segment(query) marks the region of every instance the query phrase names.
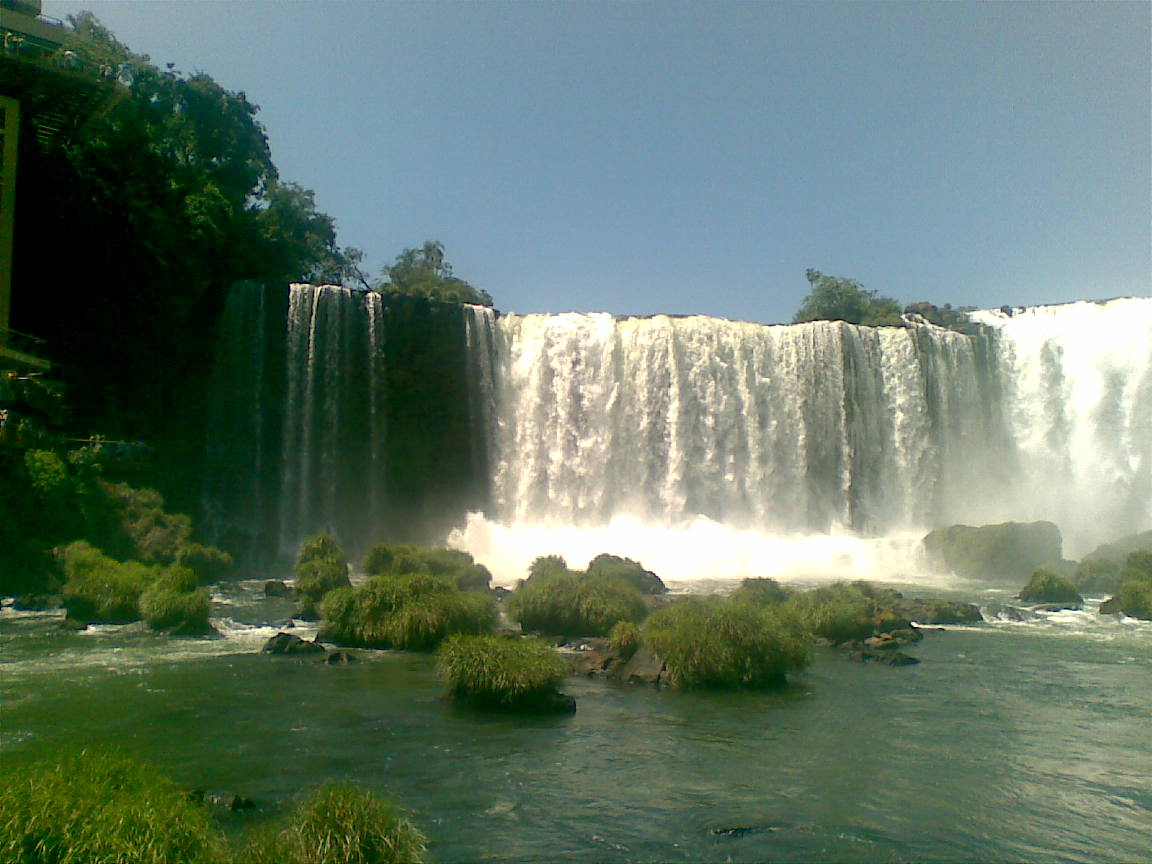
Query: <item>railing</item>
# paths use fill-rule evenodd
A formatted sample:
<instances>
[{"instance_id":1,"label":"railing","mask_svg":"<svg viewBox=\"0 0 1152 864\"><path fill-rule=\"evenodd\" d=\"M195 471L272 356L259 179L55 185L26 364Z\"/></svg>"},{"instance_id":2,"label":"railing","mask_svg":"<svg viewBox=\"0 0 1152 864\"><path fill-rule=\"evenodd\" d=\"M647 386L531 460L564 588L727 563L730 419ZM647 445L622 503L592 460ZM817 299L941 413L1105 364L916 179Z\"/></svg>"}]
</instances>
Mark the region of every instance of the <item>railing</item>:
<instances>
[{"instance_id":1,"label":"railing","mask_svg":"<svg viewBox=\"0 0 1152 864\"><path fill-rule=\"evenodd\" d=\"M46 43L7 29L3 34L3 55L98 79L110 83L116 82L124 86L131 87L133 80L130 65L124 62L116 66L91 60L83 56L72 48L61 45Z\"/></svg>"}]
</instances>

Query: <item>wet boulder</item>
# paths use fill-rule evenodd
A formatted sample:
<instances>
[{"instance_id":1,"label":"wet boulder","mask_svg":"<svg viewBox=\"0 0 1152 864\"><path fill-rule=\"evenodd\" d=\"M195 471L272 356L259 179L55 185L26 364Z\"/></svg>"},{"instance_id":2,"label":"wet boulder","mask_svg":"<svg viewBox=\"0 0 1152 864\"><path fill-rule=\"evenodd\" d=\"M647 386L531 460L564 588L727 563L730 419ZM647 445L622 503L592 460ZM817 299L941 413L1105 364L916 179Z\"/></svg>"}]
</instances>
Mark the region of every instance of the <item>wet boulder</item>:
<instances>
[{"instance_id":1,"label":"wet boulder","mask_svg":"<svg viewBox=\"0 0 1152 864\"><path fill-rule=\"evenodd\" d=\"M280 632L268 639L261 652L276 655L296 655L319 654L325 653L326 649L319 642L307 641L296 635Z\"/></svg>"},{"instance_id":2,"label":"wet boulder","mask_svg":"<svg viewBox=\"0 0 1152 864\"><path fill-rule=\"evenodd\" d=\"M268 598L290 598L294 597L294 590L282 580L266 580L264 587L264 595Z\"/></svg>"},{"instance_id":3,"label":"wet boulder","mask_svg":"<svg viewBox=\"0 0 1152 864\"><path fill-rule=\"evenodd\" d=\"M956 525L932 531L923 538L923 547L930 562L938 568L951 571L958 576L1001 584L1018 584L1039 567L1057 565L1062 561L1062 538L1058 527L1051 522L1039 521L1030 523L1011 522L979 526Z\"/></svg>"}]
</instances>

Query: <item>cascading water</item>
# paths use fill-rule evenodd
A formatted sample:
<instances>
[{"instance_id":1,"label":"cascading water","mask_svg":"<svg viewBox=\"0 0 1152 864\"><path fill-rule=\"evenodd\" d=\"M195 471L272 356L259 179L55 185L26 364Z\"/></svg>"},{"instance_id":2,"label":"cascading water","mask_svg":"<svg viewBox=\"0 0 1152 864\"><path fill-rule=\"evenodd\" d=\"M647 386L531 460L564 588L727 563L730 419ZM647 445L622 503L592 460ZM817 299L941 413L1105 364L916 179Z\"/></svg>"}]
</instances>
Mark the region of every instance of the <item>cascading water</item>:
<instances>
[{"instance_id":1,"label":"cascading water","mask_svg":"<svg viewBox=\"0 0 1152 864\"><path fill-rule=\"evenodd\" d=\"M505 584L517 578L534 555L560 552L576 567L600 551L631 555L671 579L745 575L886 577L916 571L914 550L925 529L949 523L1049 519L1062 526L1070 555L1152 524L1152 299L975 314L986 329L974 337L915 322L904 328L865 328L838 322L769 326L701 317L615 319L603 314L496 316L489 310L298 284L291 287L280 329L282 396L276 400L275 374L235 371L277 351L240 342L224 352L235 410L251 412L236 395L250 386L262 419L234 418L230 427L278 428L279 442L240 450L279 474L245 505L277 509L275 536L285 553L306 533L331 529L354 545L411 535L410 525L426 524L426 539L474 511L450 542L477 554Z\"/></svg>"}]
</instances>

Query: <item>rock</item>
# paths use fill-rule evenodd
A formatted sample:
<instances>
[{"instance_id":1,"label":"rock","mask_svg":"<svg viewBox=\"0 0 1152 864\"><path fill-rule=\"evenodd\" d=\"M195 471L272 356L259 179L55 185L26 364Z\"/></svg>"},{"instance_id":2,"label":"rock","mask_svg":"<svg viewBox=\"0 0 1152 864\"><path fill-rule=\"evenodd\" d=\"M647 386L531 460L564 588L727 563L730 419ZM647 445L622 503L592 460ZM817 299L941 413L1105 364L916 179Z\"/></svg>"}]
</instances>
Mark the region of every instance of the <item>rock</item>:
<instances>
[{"instance_id":1,"label":"rock","mask_svg":"<svg viewBox=\"0 0 1152 864\"><path fill-rule=\"evenodd\" d=\"M646 647L642 645L628 661L619 666L618 670L611 676L627 683L643 683L660 685L665 682L665 664Z\"/></svg>"},{"instance_id":2,"label":"rock","mask_svg":"<svg viewBox=\"0 0 1152 864\"><path fill-rule=\"evenodd\" d=\"M589 562L587 569L588 575L610 575L625 579L644 594L655 595L667 593L667 587L654 572L644 569L640 563L630 559L608 554L600 554Z\"/></svg>"},{"instance_id":3,"label":"rock","mask_svg":"<svg viewBox=\"0 0 1152 864\"><path fill-rule=\"evenodd\" d=\"M872 650L865 648L858 650L851 651L846 655L849 659L861 662L877 662L885 665L898 666L917 665L921 660L897 650L885 651Z\"/></svg>"},{"instance_id":4,"label":"rock","mask_svg":"<svg viewBox=\"0 0 1152 864\"><path fill-rule=\"evenodd\" d=\"M1099 610L1099 614L1111 614L1115 615L1124 614L1119 596L1115 596L1101 603Z\"/></svg>"},{"instance_id":5,"label":"rock","mask_svg":"<svg viewBox=\"0 0 1152 864\"><path fill-rule=\"evenodd\" d=\"M359 660L354 653L344 650L337 650L326 653L322 662L328 665L346 665Z\"/></svg>"},{"instance_id":6,"label":"rock","mask_svg":"<svg viewBox=\"0 0 1152 864\"><path fill-rule=\"evenodd\" d=\"M66 617L57 624L58 629L66 631L72 631L77 632L86 630L89 626L87 622L81 621L71 618Z\"/></svg>"},{"instance_id":7,"label":"rock","mask_svg":"<svg viewBox=\"0 0 1152 864\"><path fill-rule=\"evenodd\" d=\"M984 620L979 608L973 604L950 601L914 599L901 601L900 612L919 625L937 625L978 623Z\"/></svg>"},{"instance_id":8,"label":"rock","mask_svg":"<svg viewBox=\"0 0 1152 864\"><path fill-rule=\"evenodd\" d=\"M985 580L1000 584L1017 584L1028 579L1032 572L1040 567L1062 561L1062 537L1055 523L1041 521L1029 523L1012 522L980 526L955 525L933 531L923 538L923 545L930 561L937 566L951 571L962 577Z\"/></svg>"},{"instance_id":9,"label":"rock","mask_svg":"<svg viewBox=\"0 0 1152 864\"><path fill-rule=\"evenodd\" d=\"M210 793L200 789L196 789L188 793L187 797L194 802L205 804L214 809L222 811L239 812L254 809L256 805L252 799L235 793Z\"/></svg>"},{"instance_id":10,"label":"rock","mask_svg":"<svg viewBox=\"0 0 1152 864\"><path fill-rule=\"evenodd\" d=\"M266 598L292 598L294 595L294 590L281 580L267 580L264 586L264 593Z\"/></svg>"},{"instance_id":11,"label":"rock","mask_svg":"<svg viewBox=\"0 0 1152 864\"><path fill-rule=\"evenodd\" d=\"M1037 605L1032 608L1036 611L1047 612L1056 612L1070 610L1080 610L1084 607L1082 603L1076 603L1069 602L1065 603L1050 603Z\"/></svg>"},{"instance_id":12,"label":"rock","mask_svg":"<svg viewBox=\"0 0 1152 864\"><path fill-rule=\"evenodd\" d=\"M280 632L269 638L263 648L262 653L281 655L313 654L326 652L325 647L316 641L309 642L296 635Z\"/></svg>"},{"instance_id":13,"label":"rock","mask_svg":"<svg viewBox=\"0 0 1152 864\"><path fill-rule=\"evenodd\" d=\"M62 604L60 595L51 594L28 594L14 598L11 605L14 610L21 611L46 611L52 609L59 608Z\"/></svg>"}]
</instances>

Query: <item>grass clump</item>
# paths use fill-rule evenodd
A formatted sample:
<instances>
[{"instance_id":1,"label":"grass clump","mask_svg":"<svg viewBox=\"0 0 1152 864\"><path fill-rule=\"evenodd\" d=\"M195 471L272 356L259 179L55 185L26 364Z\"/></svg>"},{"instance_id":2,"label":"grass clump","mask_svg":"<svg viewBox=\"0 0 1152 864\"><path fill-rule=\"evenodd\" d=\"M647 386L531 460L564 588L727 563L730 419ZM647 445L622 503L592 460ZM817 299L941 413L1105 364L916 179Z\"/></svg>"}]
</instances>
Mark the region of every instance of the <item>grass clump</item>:
<instances>
[{"instance_id":1,"label":"grass clump","mask_svg":"<svg viewBox=\"0 0 1152 864\"><path fill-rule=\"evenodd\" d=\"M476 563L469 553L442 547L426 548L409 545L397 545L377 544L367 551L363 564L364 571L370 575L407 574L426 574L444 577L452 581L459 590L484 590L490 586L491 574L485 566Z\"/></svg>"},{"instance_id":2,"label":"grass clump","mask_svg":"<svg viewBox=\"0 0 1152 864\"><path fill-rule=\"evenodd\" d=\"M242 860L251 864L418 864L427 860L426 838L392 804L351 783L330 783L322 786L299 804L281 826L265 831L261 837L249 845Z\"/></svg>"},{"instance_id":3,"label":"grass clump","mask_svg":"<svg viewBox=\"0 0 1152 864\"><path fill-rule=\"evenodd\" d=\"M317 604L328 592L338 588L351 586L346 555L334 538L322 533L306 538L300 545L294 570L296 592L307 605Z\"/></svg>"},{"instance_id":4,"label":"grass clump","mask_svg":"<svg viewBox=\"0 0 1152 864\"><path fill-rule=\"evenodd\" d=\"M54 761L7 766L0 792L0 860L13 864L66 864L86 862L105 864L148 864L217 862L227 860L208 810L149 767L115 754L81 753Z\"/></svg>"},{"instance_id":5,"label":"grass clump","mask_svg":"<svg viewBox=\"0 0 1152 864\"><path fill-rule=\"evenodd\" d=\"M1122 583L1114 602L1125 615L1146 620L1152 620L1152 553L1145 551L1135 551L1128 555L1122 573Z\"/></svg>"},{"instance_id":6,"label":"grass clump","mask_svg":"<svg viewBox=\"0 0 1152 864\"><path fill-rule=\"evenodd\" d=\"M372 577L356 588L340 588L331 592L321 601L320 611L324 621L323 638L337 643L372 648L387 648L413 650L432 650L447 636L458 633L483 634L491 632L497 621L496 600L485 592L461 592L449 578L424 574L392 574Z\"/></svg>"},{"instance_id":7,"label":"grass clump","mask_svg":"<svg viewBox=\"0 0 1152 864\"><path fill-rule=\"evenodd\" d=\"M1028 582L1019 593L1019 599L1024 602L1035 603L1066 603L1082 605L1083 599L1071 581L1045 568L1041 568L1034 571Z\"/></svg>"},{"instance_id":8,"label":"grass clump","mask_svg":"<svg viewBox=\"0 0 1152 864\"><path fill-rule=\"evenodd\" d=\"M525 629L551 634L579 636L606 636L619 621L641 622L649 610L641 593L627 577L605 573L582 573L569 570L561 557L549 556L536 559L530 569L530 577L519 584L509 601L509 612Z\"/></svg>"},{"instance_id":9,"label":"grass clump","mask_svg":"<svg viewBox=\"0 0 1152 864\"><path fill-rule=\"evenodd\" d=\"M206 633L211 631L209 620L211 605L208 591L200 587L198 575L190 568L174 565L163 571L160 575L141 595L139 604L141 615L152 629L176 629L184 633Z\"/></svg>"},{"instance_id":10,"label":"grass clump","mask_svg":"<svg viewBox=\"0 0 1152 864\"><path fill-rule=\"evenodd\" d=\"M734 602L729 598L707 597L687 597L653 613L642 630L643 643L664 662L672 684L686 688L762 688L784 684L788 671L802 668L810 658L809 636L793 617L778 608L760 608L750 603Z\"/></svg>"},{"instance_id":11,"label":"grass clump","mask_svg":"<svg viewBox=\"0 0 1152 864\"><path fill-rule=\"evenodd\" d=\"M631 584L643 594L667 594L667 588L656 574L647 570L638 562L633 559L602 553L591 560L585 571L590 575L598 575L618 578Z\"/></svg>"},{"instance_id":12,"label":"grass clump","mask_svg":"<svg viewBox=\"0 0 1152 864\"><path fill-rule=\"evenodd\" d=\"M156 569L136 561L118 562L84 541L77 541L63 548L59 553L66 581L61 592L62 601L69 617L80 621L106 623L126 623L139 620L141 616L139 603L142 595L156 576Z\"/></svg>"},{"instance_id":13,"label":"grass clump","mask_svg":"<svg viewBox=\"0 0 1152 864\"><path fill-rule=\"evenodd\" d=\"M454 698L478 707L515 710L547 705L556 695L556 686L568 673L567 661L544 641L534 638L454 635L444 641L439 650L439 671Z\"/></svg>"},{"instance_id":14,"label":"grass clump","mask_svg":"<svg viewBox=\"0 0 1152 864\"><path fill-rule=\"evenodd\" d=\"M836 583L793 595L784 603L784 610L795 619L800 626L814 635L837 644L867 637L875 631L878 606L869 586L858 584Z\"/></svg>"},{"instance_id":15,"label":"grass clump","mask_svg":"<svg viewBox=\"0 0 1152 864\"><path fill-rule=\"evenodd\" d=\"M618 621L612 628L608 637L608 646L611 651L625 660L630 659L640 647L641 641L640 632L636 624L631 621Z\"/></svg>"},{"instance_id":16,"label":"grass clump","mask_svg":"<svg viewBox=\"0 0 1152 864\"><path fill-rule=\"evenodd\" d=\"M745 578L730 597L735 602L748 603L755 606L764 607L784 603L792 594L775 580L770 578Z\"/></svg>"}]
</instances>

